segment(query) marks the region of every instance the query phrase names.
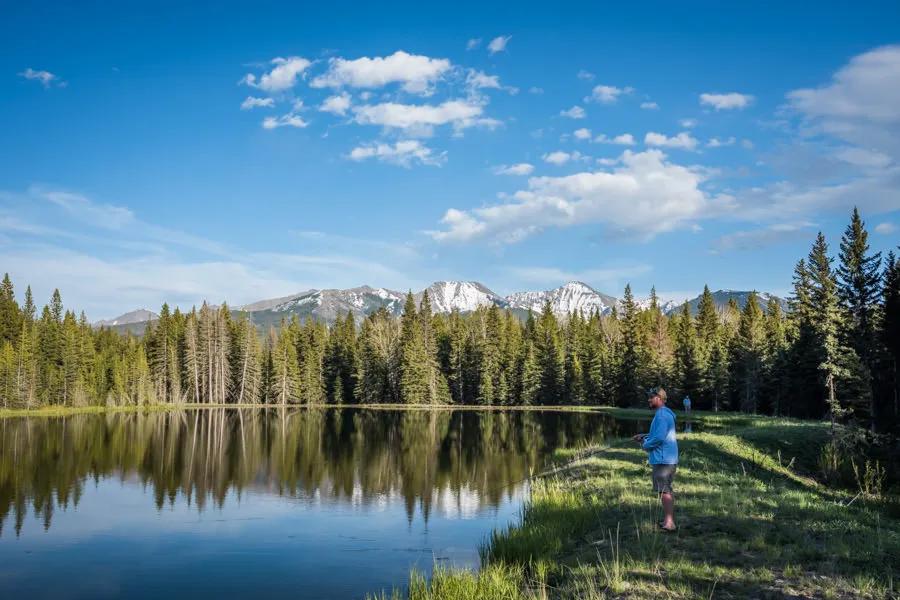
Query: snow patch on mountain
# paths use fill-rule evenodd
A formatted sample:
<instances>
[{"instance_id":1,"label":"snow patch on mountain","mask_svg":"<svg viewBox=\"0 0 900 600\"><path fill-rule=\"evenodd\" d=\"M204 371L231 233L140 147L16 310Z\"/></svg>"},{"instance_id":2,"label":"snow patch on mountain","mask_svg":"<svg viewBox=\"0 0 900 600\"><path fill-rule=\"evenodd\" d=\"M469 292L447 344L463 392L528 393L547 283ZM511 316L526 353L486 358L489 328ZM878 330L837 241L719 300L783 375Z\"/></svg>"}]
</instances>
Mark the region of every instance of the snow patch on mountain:
<instances>
[{"instance_id":1,"label":"snow patch on mountain","mask_svg":"<svg viewBox=\"0 0 900 600\"><path fill-rule=\"evenodd\" d=\"M551 310L557 315L566 315L571 313L580 312L584 315L589 315L595 311L601 314L609 314L616 302L615 298L599 292L581 282L573 281L553 290L542 291L520 292L509 295L506 299L510 307L537 312L541 311L546 302L550 302Z\"/></svg>"},{"instance_id":2,"label":"snow patch on mountain","mask_svg":"<svg viewBox=\"0 0 900 600\"><path fill-rule=\"evenodd\" d=\"M98 327L109 327L147 322L158 318L158 314L145 309L138 309L133 311L128 312L113 319L97 321L94 325Z\"/></svg>"},{"instance_id":3,"label":"snow patch on mountain","mask_svg":"<svg viewBox=\"0 0 900 600\"><path fill-rule=\"evenodd\" d=\"M461 312L472 312L482 306L496 305L504 309L507 304L506 300L496 294L481 283L473 281L439 281L434 283L427 288L433 313L447 313L457 310ZM421 301L424 292L420 292L416 297L417 302Z\"/></svg>"}]
</instances>

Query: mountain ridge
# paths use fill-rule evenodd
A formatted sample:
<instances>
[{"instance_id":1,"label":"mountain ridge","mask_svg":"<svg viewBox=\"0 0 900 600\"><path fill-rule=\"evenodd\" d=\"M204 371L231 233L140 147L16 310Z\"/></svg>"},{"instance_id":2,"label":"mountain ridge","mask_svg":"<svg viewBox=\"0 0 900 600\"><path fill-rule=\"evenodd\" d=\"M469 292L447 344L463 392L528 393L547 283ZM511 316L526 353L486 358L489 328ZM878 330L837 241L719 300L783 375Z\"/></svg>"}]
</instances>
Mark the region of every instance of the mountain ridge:
<instances>
[{"instance_id":1,"label":"mountain ridge","mask_svg":"<svg viewBox=\"0 0 900 600\"><path fill-rule=\"evenodd\" d=\"M454 310L464 313L471 312L482 306L495 305L503 309L508 309L523 317L529 311L540 312L548 301L554 313L561 317L576 311L586 315L596 311L606 316L615 309L621 313L622 302L619 298L603 293L580 281L571 281L550 290L517 292L501 297L482 283L475 281L437 281L413 296L417 304L421 302L424 292L428 291L433 312L446 314ZM260 300L234 308L234 314L247 314L256 325L262 328L279 324L282 319L290 319L295 315L302 320L312 318L331 323L338 317L350 312L359 320L382 308L394 316L401 314L407 293L364 285L346 289L311 289L281 297ZM93 325L138 333L150 322L158 318L157 313L139 308L112 319L98 321ZM742 290L720 290L711 293L717 308L722 311L732 298L742 308L751 292ZM692 314L696 314L700 295L690 299L661 301L659 305L663 313L671 314L680 310L686 301ZM771 298L775 298L786 309L787 301L765 292L760 292L760 303L764 305ZM639 309L649 309L650 298L636 298L635 302Z\"/></svg>"}]
</instances>

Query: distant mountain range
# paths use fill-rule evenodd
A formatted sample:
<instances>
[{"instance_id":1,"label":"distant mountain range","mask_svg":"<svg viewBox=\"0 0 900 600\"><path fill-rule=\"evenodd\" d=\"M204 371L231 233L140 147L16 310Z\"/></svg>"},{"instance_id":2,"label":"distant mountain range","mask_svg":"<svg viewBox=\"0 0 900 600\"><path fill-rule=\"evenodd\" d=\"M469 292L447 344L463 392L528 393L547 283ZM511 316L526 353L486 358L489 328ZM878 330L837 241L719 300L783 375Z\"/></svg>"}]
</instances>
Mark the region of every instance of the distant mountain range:
<instances>
[{"instance_id":1,"label":"distant mountain range","mask_svg":"<svg viewBox=\"0 0 900 600\"><path fill-rule=\"evenodd\" d=\"M573 281L553 290L518 292L502 298L478 281L438 281L427 288L434 313L451 313L454 309L463 313L475 311L478 307L495 305L523 316L529 311L539 312L549 300L553 312L560 316L579 311L586 315L596 310L601 314L610 314L615 306L621 308L621 300L600 292L581 282ZM234 308L236 314L248 314L256 325L264 328L296 315L302 320L312 318L329 323L350 311L358 320L383 308L393 315L401 315L406 296L404 292L363 286L349 289L309 290L288 296L258 301ZM110 320L100 321L94 325L110 327L122 331L142 332L148 321L155 320L158 316L151 311L139 309ZM724 309L732 299L743 308L751 291L720 290L712 293L718 309ZM683 302L669 300L661 304L661 308L667 315L679 310ZM760 293L761 302L765 304L773 296L785 307L785 301L767 293ZM696 313L700 295L687 301L692 313ZM648 308L651 302L648 298L635 299L639 308ZM413 296L418 304L426 290L422 290Z\"/></svg>"}]
</instances>

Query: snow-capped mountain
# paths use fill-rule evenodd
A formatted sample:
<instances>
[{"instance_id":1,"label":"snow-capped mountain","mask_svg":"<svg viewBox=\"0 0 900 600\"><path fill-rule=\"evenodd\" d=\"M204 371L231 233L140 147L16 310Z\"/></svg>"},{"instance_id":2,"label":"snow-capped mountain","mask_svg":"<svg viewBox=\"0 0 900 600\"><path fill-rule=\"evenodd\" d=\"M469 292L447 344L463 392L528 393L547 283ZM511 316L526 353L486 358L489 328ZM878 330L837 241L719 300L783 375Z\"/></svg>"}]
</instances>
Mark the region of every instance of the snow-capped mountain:
<instances>
[{"instance_id":1,"label":"snow-capped mountain","mask_svg":"<svg viewBox=\"0 0 900 600\"><path fill-rule=\"evenodd\" d=\"M342 290L336 289L312 290L288 297L261 301L246 305L240 309L250 313L253 321L259 325L276 324L283 318L289 319L296 314L301 320L311 317L331 323L339 316L345 316L349 310L359 320L383 307L391 314L400 314L403 304L404 294L383 288L373 288L367 285L355 288Z\"/></svg>"},{"instance_id":2,"label":"snow-capped mountain","mask_svg":"<svg viewBox=\"0 0 900 600\"><path fill-rule=\"evenodd\" d=\"M558 315L564 315L575 312L580 312L587 316L596 310L601 314L608 314L616 302L615 298L597 291L582 282L573 281L553 290L514 293L506 297L509 307L524 310L541 311L545 303L549 301L553 312Z\"/></svg>"},{"instance_id":3,"label":"snow-capped mountain","mask_svg":"<svg viewBox=\"0 0 900 600\"><path fill-rule=\"evenodd\" d=\"M155 313L145 309L138 309L126 313L112 319L97 321L94 325L97 327L111 327L141 323L145 323L148 321L156 320L159 316Z\"/></svg>"},{"instance_id":4,"label":"snow-capped mountain","mask_svg":"<svg viewBox=\"0 0 900 600\"><path fill-rule=\"evenodd\" d=\"M461 312L471 312L482 306L496 305L502 308L506 307L508 303L505 299L499 296L482 284L474 281L438 281L430 285L427 289L432 307L432 311L436 313L449 313L455 309ZM424 291L415 295L417 303L421 301Z\"/></svg>"},{"instance_id":5,"label":"snow-capped mountain","mask_svg":"<svg viewBox=\"0 0 900 600\"><path fill-rule=\"evenodd\" d=\"M505 297L499 296L481 283L472 281L437 281L427 288L434 313L448 313L455 309L463 313L472 312L480 307L493 305L510 310L522 318L528 310L539 313L548 300L554 313L560 318L577 311L587 316L595 311L607 316L615 306L621 313L621 301L600 292L581 282L573 281L553 290L517 292ZM291 319L295 314L301 321L311 318L330 323L350 311L358 321L382 308L392 315L401 315L406 297L405 293L388 289L364 286L350 289L310 290L293 295L259 301L241 306L234 312L248 314L256 325L263 328ZM95 324L141 335L149 321L157 320L158 315L145 309L139 309L109 320L100 321ZM750 291L719 290L712 293L717 310L724 311L730 300L734 300L740 309L744 307ZM663 314L670 315L680 310L683 303L687 301L692 314L696 314L700 295L689 300L668 300L659 304ZM768 293L758 293L762 308L773 298L787 311L786 301ZM650 307L650 298L635 299L636 306L643 311ZM418 303L422 297L424 290L413 295Z\"/></svg>"}]
</instances>

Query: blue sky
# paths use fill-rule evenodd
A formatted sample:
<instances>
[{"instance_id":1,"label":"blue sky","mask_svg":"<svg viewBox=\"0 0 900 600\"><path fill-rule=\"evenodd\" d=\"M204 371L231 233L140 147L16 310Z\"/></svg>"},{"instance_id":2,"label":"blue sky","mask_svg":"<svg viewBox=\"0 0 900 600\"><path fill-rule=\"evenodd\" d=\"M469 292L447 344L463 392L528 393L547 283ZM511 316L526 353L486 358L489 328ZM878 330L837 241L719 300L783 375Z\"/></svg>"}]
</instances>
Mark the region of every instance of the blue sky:
<instances>
[{"instance_id":1,"label":"blue sky","mask_svg":"<svg viewBox=\"0 0 900 600\"><path fill-rule=\"evenodd\" d=\"M30 282L40 303L58 286L67 304L85 309L93 320L166 300L184 306L206 299L237 304L307 289L367 284L404 290L442 279L478 279L499 293L555 287L575 278L616 296L628 281L643 296L653 284L666 297L681 298L709 286L788 293L793 265L821 228L835 247L854 203L860 207L878 251L897 246L900 232L900 4L889 2L750 5L724 8L718 3L647 3L519 4L455 3L451 8L362 2L337 10L331 5L143 3L5 3L0 28L0 265L21 289Z\"/></svg>"}]
</instances>

